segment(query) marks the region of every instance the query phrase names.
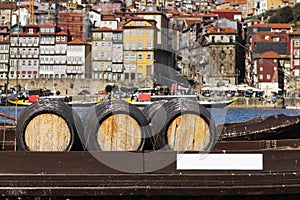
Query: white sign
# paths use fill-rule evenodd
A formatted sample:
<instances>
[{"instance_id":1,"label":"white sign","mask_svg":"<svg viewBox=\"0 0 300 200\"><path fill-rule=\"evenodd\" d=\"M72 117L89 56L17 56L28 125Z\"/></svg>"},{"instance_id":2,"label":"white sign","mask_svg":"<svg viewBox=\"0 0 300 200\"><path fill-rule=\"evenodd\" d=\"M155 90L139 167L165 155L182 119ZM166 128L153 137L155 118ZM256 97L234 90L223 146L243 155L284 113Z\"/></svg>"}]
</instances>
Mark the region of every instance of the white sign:
<instances>
[{"instance_id":1,"label":"white sign","mask_svg":"<svg viewBox=\"0 0 300 200\"><path fill-rule=\"evenodd\" d=\"M198 153L200 154L177 154L177 170L263 170L263 154L256 154L226 153L214 153L204 154Z\"/></svg>"}]
</instances>

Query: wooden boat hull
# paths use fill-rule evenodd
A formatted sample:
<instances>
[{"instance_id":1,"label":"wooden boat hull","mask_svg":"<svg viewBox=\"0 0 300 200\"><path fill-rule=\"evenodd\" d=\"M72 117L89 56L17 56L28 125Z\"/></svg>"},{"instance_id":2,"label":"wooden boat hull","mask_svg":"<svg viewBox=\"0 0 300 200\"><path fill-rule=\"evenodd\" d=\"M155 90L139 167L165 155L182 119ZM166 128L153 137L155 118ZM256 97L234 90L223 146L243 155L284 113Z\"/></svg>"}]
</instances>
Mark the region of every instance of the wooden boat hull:
<instances>
[{"instance_id":1,"label":"wooden boat hull","mask_svg":"<svg viewBox=\"0 0 300 200\"><path fill-rule=\"evenodd\" d=\"M0 190L2 197L18 198L35 197L61 197L75 199L95 199L99 198L120 199L158 199L162 198L183 199L198 199L202 198L209 199L266 199L279 200L290 199L295 200L300 198L300 167L299 163L300 147L300 139L278 140L231 141L218 141L210 154L217 155L247 155L252 154L261 155L262 168L254 170L248 169L239 170L227 169L211 170L213 169L200 170L194 169L190 170L178 169L179 152L189 155L200 155L198 151L181 152L171 151L135 151L131 152L109 151L90 152L86 151L54 152L28 152L16 151L15 134L12 123L6 131L0 129L0 137L6 139L0 141L2 147L1 158L3 164L0 167ZM114 166L105 161L116 161ZM4 128L8 124L4 124L0 127Z\"/></svg>"},{"instance_id":2,"label":"wooden boat hull","mask_svg":"<svg viewBox=\"0 0 300 200\"><path fill-rule=\"evenodd\" d=\"M89 198L103 197L120 199L120 194L124 198L136 199L145 198L167 198L188 199L192 198L229 199L248 198L250 199L272 197L272 199L283 199L288 197L293 200L300 197L300 167L297 163L300 153L299 149L283 150L266 149L260 150L226 150L226 153L243 154L262 154L264 166L263 170L177 170L177 152L158 152L154 153L140 152L131 153L135 157L126 156L126 152L97 152L97 156L120 160L129 168L136 170L136 173L127 173L111 168L98 160L89 152L17 152L8 152L2 153L2 160L4 164L0 166L1 177L0 186L0 191L3 197L64 197ZM150 172L152 166L158 165L166 160L171 162L164 167ZM192 155L200 152L187 152ZM217 151L211 154L221 153Z\"/></svg>"},{"instance_id":3,"label":"wooden boat hull","mask_svg":"<svg viewBox=\"0 0 300 200\"><path fill-rule=\"evenodd\" d=\"M221 125L217 125L222 129L222 133L220 137L220 140L268 140L275 139L273 140L284 139L296 139L300 138L299 131L300 126L299 124L300 120L300 116L288 116L281 114L277 116L268 116L263 119L259 117L253 119L245 122L232 123Z\"/></svg>"}]
</instances>

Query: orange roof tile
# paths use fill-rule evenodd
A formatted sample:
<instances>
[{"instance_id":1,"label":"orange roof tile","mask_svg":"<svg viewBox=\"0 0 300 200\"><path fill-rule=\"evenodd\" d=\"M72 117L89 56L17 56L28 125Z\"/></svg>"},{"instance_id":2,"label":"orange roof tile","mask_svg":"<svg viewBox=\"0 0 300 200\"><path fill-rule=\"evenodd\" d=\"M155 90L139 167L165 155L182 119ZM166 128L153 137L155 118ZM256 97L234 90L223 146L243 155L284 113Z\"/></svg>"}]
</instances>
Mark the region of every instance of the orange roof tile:
<instances>
[{"instance_id":1,"label":"orange roof tile","mask_svg":"<svg viewBox=\"0 0 300 200\"><path fill-rule=\"evenodd\" d=\"M290 29L291 27L291 25L289 24L273 23L274 24L269 23L267 24L254 24L251 26L249 27L269 27L279 29Z\"/></svg>"},{"instance_id":2,"label":"orange roof tile","mask_svg":"<svg viewBox=\"0 0 300 200\"><path fill-rule=\"evenodd\" d=\"M112 31L114 29L107 27L99 27L101 28L97 28L92 31L106 32Z\"/></svg>"},{"instance_id":3,"label":"orange roof tile","mask_svg":"<svg viewBox=\"0 0 300 200\"><path fill-rule=\"evenodd\" d=\"M221 12L226 13L226 12L229 13L242 13L242 12L238 10L224 9L217 9L210 11L213 13L223 13Z\"/></svg>"},{"instance_id":4,"label":"orange roof tile","mask_svg":"<svg viewBox=\"0 0 300 200\"><path fill-rule=\"evenodd\" d=\"M54 25L49 23L44 23L46 24L41 24L40 27L56 27Z\"/></svg>"},{"instance_id":5,"label":"orange roof tile","mask_svg":"<svg viewBox=\"0 0 300 200\"><path fill-rule=\"evenodd\" d=\"M203 20L197 19L199 20L195 20L191 19L193 20L189 19L186 19L185 21L188 27L190 27L194 24L203 22L201 21Z\"/></svg>"},{"instance_id":6,"label":"orange roof tile","mask_svg":"<svg viewBox=\"0 0 300 200\"><path fill-rule=\"evenodd\" d=\"M207 29L207 33L209 34L212 33L217 34L215 33L219 34L234 33L236 33L236 29L235 29L231 27L226 27L222 26L224 27L214 26L216 27L211 27Z\"/></svg>"},{"instance_id":7,"label":"orange roof tile","mask_svg":"<svg viewBox=\"0 0 300 200\"><path fill-rule=\"evenodd\" d=\"M272 24L270 22L269 26L272 28L288 29L292 28L291 27L291 25L289 24L280 24L276 23Z\"/></svg>"},{"instance_id":8,"label":"orange roof tile","mask_svg":"<svg viewBox=\"0 0 300 200\"><path fill-rule=\"evenodd\" d=\"M69 42L68 43L68 44L75 45L83 45L87 44L87 43L81 40L77 39L76 39L74 40L73 40Z\"/></svg>"},{"instance_id":9,"label":"orange roof tile","mask_svg":"<svg viewBox=\"0 0 300 200\"><path fill-rule=\"evenodd\" d=\"M276 52L272 51L268 51L268 52L263 53L256 57L257 58L270 59L279 58L279 56Z\"/></svg>"},{"instance_id":10,"label":"orange roof tile","mask_svg":"<svg viewBox=\"0 0 300 200\"><path fill-rule=\"evenodd\" d=\"M57 35L68 35L66 32L62 31L57 33L55 34Z\"/></svg>"}]
</instances>

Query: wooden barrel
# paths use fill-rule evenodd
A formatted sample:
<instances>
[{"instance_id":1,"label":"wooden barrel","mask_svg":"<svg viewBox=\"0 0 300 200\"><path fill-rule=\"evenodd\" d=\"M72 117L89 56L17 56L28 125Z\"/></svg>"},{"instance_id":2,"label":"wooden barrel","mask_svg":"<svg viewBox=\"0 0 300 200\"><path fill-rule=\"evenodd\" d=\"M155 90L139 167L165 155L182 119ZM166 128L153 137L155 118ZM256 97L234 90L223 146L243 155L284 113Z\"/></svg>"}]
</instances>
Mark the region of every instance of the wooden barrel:
<instances>
[{"instance_id":1,"label":"wooden barrel","mask_svg":"<svg viewBox=\"0 0 300 200\"><path fill-rule=\"evenodd\" d=\"M126 151L141 150L151 148L152 144L148 140L149 131L150 131L146 117L142 113L138 108L124 101L120 100L112 100L96 105L92 107L87 111L85 116L83 117L85 145L87 150L118 151Z\"/></svg>"},{"instance_id":2,"label":"wooden barrel","mask_svg":"<svg viewBox=\"0 0 300 200\"><path fill-rule=\"evenodd\" d=\"M142 112L147 119L149 123L149 125L151 129L151 134L149 138L149 139L153 145L154 150L164 149L166 142L164 139L164 135L163 134L159 134L163 129L165 125L167 117L166 109L165 109L163 105L169 100L158 100L146 106L142 109ZM159 115L155 113L160 110Z\"/></svg>"},{"instance_id":3,"label":"wooden barrel","mask_svg":"<svg viewBox=\"0 0 300 200\"><path fill-rule=\"evenodd\" d=\"M83 149L81 144L79 135L83 133L83 126L80 118L76 112L70 107L63 102L59 101L54 101L44 100L33 104L25 108L20 115L17 122L16 131L17 138L18 150L33 151L60 151L81 150Z\"/></svg>"},{"instance_id":4,"label":"wooden barrel","mask_svg":"<svg viewBox=\"0 0 300 200\"><path fill-rule=\"evenodd\" d=\"M153 133L152 140L155 140L155 144L156 148L161 149L169 149L177 151L209 151L214 146L216 139L216 128L215 123L208 110L197 102L189 99L178 98L168 102L164 103L159 107L153 107L155 110L149 115L151 109L147 109L144 114L150 116L150 122L152 129Z\"/></svg>"}]
</instances>

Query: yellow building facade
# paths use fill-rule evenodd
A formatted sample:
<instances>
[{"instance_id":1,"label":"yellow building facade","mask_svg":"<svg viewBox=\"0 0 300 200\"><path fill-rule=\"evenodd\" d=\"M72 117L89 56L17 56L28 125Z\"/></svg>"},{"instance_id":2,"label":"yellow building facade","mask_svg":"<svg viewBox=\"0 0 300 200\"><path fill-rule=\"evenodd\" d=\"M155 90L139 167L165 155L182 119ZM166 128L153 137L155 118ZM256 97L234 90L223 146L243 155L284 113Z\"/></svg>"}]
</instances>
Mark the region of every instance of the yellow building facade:
<instances>
[{"instance_id":1,"label":"yellow building facade","mask_svg":"<svg viewBox=\"0 0 300 200\"><path fill-rule=\"evenodd\" d=\"M123 27L124 32L123 36L124 40L124 66L125 79L133 81L133 80L142 81L148 78L153 76L154 50L156 43L156 28L154 20L138 19L132 19L125 23Z\"/></svg>"}]
</instances>

